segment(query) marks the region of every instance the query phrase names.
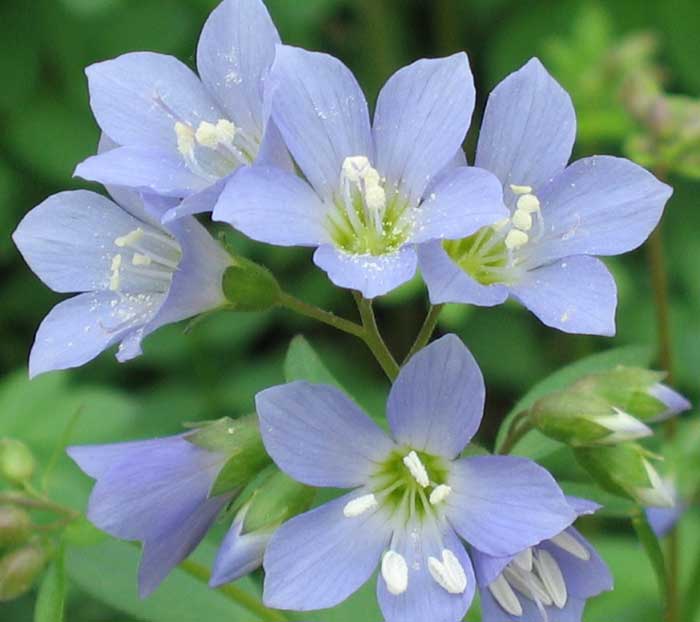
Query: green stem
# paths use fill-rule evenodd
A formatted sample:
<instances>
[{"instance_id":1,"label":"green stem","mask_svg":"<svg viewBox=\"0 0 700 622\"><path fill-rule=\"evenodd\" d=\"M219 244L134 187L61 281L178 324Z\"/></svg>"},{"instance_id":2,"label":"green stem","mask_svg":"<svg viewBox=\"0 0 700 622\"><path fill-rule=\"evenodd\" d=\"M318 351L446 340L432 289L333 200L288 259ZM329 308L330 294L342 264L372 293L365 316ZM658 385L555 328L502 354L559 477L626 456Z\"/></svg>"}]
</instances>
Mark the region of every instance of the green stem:
<instances>
[{"instance_id":1,"label":"green stem","mask_svg":"<svg viewBox=\"0 0 700 622\"><path fill-rule=\"evenodd\" d=\"M367 300L358 292L353 292L361 318L364 330L362 338L373 354L390 380L394 380L398 374L400 368L380 334L376 321L371 301Z\"/></svg>"},{"instance_id":2,"label":"green stem","mask_svg":"<svg viewBox=\"0 0 700 622\"><path fill-rule=\"evenodd\" d=\"M700 607L700 591L696 586L700 585L700 555L698 555L694 564L687 586L691 586L687 591L684 603L684 610L685 620L688 622L693 622L697 619L696 615Z\"/></svg>"},{"instance_id":3,"label":"green stem","mask_svg":"<svg viewBox=\"0 0 700 622\"><path fill-rule=\"evenodd\" d=\"M71 520L75 520L81 515L79 512L56 503L46 498L39 497L33 498L26 496L21 493L16 493L11 492L7 493L0 493L0 504L16 505L27 508L47 511L67 517Z\"/></svg>"},{"instance_id":4,"label":"green stem","mask_svg":"<svg viewBox=\"0 0 700 622\"><path fill-rule=\"evenodd\" d=\"M444 307L443 303L436 305L431 305L431 306L422 326L412 346L401 365L405 365L411 358L415 354L427 345L435 329L441 312Z\"/></svg>"},{"instance_id":5,"label":"green stem","mask_svg":"<svg viewBox=\"0 0 700 622\"><path fill-rule=\"evenodd\" d=\"M279 305L299 314L316 320L331 326L339 330L347 333L364 340L365 336L365 331L363 327L356 323L346 319L337 316L333 313L302 301L286 292L280 293Z\"/></svg>"},{"instance_id":6,"label":"green stem","mask_svg":"<svg viewBox=\"0 0 700 622\"><path fill-rule=\"evenodd\" d=\"M522 412L517 414L512 420L505 439L503 443L496 453L501 454L509 454L521 439L534 428L528 417L529 413L525 411Z\"/></svg>"},{"instance_id":7,"label":"green stem","mask_svg":"<svg viewBox=\"0 0 700 622\"><path fill-rule=\"evenodd\" d=\"M256 598L247 592L239 588L232 584L227 584L217 589L229 599L239 605L243 606L260 619L269 622L287 622L288 618L280 611L270 609L266 607ZM208 585L210 578L210 573L205 567L198 563L188 559L182 562L179 567L192 577Z\"/></svg>"},{"instance_id":8,"label":"green stem","mask_svg":"<svg viewBox=\"0 0 700 622\"><path fill-rule=\"evenodd\" d=\"M645 514L641 511L632 517L631 521L641 545L642 545L655 573L662 599L668 612L670 590L670 586L666 572L666 568L664 556L659 540L650 526Z\"/></svg>"}]
</instances>

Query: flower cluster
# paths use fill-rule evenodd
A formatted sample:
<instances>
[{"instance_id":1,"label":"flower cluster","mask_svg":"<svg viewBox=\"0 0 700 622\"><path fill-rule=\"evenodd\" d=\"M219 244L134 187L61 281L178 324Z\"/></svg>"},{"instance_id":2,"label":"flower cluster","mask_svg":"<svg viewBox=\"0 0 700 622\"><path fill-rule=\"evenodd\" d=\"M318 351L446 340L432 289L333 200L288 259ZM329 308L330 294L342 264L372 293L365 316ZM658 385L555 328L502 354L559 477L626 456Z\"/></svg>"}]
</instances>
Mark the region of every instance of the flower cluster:
<instances>
[{"instance_id":1,"label":"flower cluster","mask_svg":"<svg viewBox=\"0 0 700 622\"><path fill-rule=\"evenodd\" d=\"M333 56L283 45L261 0L224 0L207 19L197 49L197 73L170 56L139 51L87 68L91 108L103 135L97 153L77 166L76 175L104 185L112 198L82 190L53 195L25 216L13 237L30 267L56 292L79 294L57 305L40 325L30 357L30 375L82 365L116 343L120 362L141 354L141 339L161 326L239 302L256 280L255 276L234 296L238 263L193 216L204 212L255 240L274 245L314 247L313 261L336 286L352 290L364 304L422 273L431 302L494 306L513 296L547 325L568 332L611 336L615 330L616 285L599 256L622 254L641 245L659 221L672 190L638 165L618 157L596 156L569 163L577 126L570 98L536 58L502 81L489 96L472 167L461 150L474 109L475 89L467 55L419 60L393 74L380 92L373 116L353 74ZM88 511L91 522L115 537L143 542L140 590L145 597L195 548L221 513L235 516L215 563L212 586L231 581L263 565L265 572L264 602L272 607L305 611L336 606L366 582L378 566L377 597L386 622L459 622L479 590L485 621L580 620L586 599L612 587L611 574L588 542L572 526L578 516L595 511L595 504L565 496L548 471L527 458L489 454L470 444L484 415L485 385L476 361L457 336L448 335L417 351L394 376L383 429L337 387L298 381L269 388L256 395L257 424L243 434L216 423L204 432L116 445L73 447L68 452L83 471L96 480ZM579 387L580 403L554 396L533 411L550 435L573 446L610 445L651 433L643 423L605 401L601 408ZM655 378L637 392L651 400L655 417L678 413L689 405ZM349 493L309 510L315 488L349 488ZM604 399L618 385L604 376L583 387ZM271 304L283 291L269 274ZM215 436L236 436L232 446Z\"/></svg>"}]
</instances>

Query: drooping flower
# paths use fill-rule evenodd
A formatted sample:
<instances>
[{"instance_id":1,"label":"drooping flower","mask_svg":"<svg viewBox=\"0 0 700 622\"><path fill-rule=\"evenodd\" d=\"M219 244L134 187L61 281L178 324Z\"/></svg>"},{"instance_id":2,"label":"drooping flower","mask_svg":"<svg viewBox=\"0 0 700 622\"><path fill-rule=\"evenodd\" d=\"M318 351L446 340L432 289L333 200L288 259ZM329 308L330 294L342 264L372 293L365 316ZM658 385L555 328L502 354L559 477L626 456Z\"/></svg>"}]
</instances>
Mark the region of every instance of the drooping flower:
<instances>
[{"instance_id":1,"label":"drooping flower","mask_svg":"<svg viewBox=\"0 0 700 622\"><path fill-rule=\"evenodd\" d=\"M512 296L532 311L545 324L567 332L612 335L615 331L616 286L603 263L593 255L618 255L640 246L656 225L673 190L642 168L626 159L604 156L585 158L568 165L575 137L575 113L569 96L535 58L496 87L488 100L477 148L476 165L494 173L502 181L509 217L459 241L435 242L421 246L419 264L434 304L448 302L493 306Z\"/></svg>"},{"instance_id":2,"label":"drooping flower","mask_svg":"<svg viewBox=\"0 0 700 622\"><path fill-rule=\"evenodd\" d=\"M414 244L435 240L462 238L506 216L500 184L490 173L472 167L447 165L465 163L460 147L469 126L474 103L474 86L466 54L457 54L448 58L418 61L393 75L380 93L372 127L365 98L352 73L335 57L280 45L266 87L274 121L308 183L289 172L267 166L256 166L240 171L235 188L225 190L214 212L214 218L227 222L255 240L283 246L317 247L313 260L337 286L359 290L369 299L385 293L413 277L417 262Z\"/></svg>"},{"instance_id":3,"label":"drooping flower","mask_svg":"<svg viewBox=\"0 0 700 622\"><path fill-rule=\"evenodd\" d=\"M97 480L91 495L87 515L90 521L102 530L120 539L137 540L143 543L143 554L139 570L139 591L144 598L154 591L174 567L186 558L201 541L225 505L231 500L233 492L209 498L211 487L227 459L226 454L205 450L179 435L160 439L107 445L70 447L67 452L86 474Z\"/></svg>"},{"instance_id":4,"label":"drooping flower","mask_svg":"<svg viewBox=\"0 0 700 622\"><path fill-rule=\"evenodd\" d=\"M222 189L233 183L235 171L258 160L289 167L289 159L278 132L268 122L263 103L263 82L273 60L279 36L263 3L259 0L224 0L212 13L203 28L197 50L198 77L185 65L171 56L147 52L128 53L115 59L95 64L87 69L92 110L101 130L120 146L114 150L89 158L78 166L76 174L86 179L184 199L182 203L166 215L170 218L211 210L217 201Z\"/></svg>"},{"instance_id":5,"label":"drooping flower","mask_svg":"<svg viewBox=\"0 0 700 622\"><path fill-rule=\"evenodd\" d=\"M485 398L483 378L472 356L458 338L449 334L416 354L401 371L390 392L386 410L392 436L387 435L345 395L333 387L296 382L259 392L256 402L265 447L278 466L290 476L310 486L352 488L352 492L285 523L274 534L265 554L265 602L272 607L303 610L332 607L345 599L367 581L379 563L381 569L376 590L386 622L458 622L466 613L475 591L472 565L459 537L495 556L511 555L558 533L573 522L575 515L551 475L527 459L505 456L458 457L479 427Z\"/></svg>"},{"instance_id":6,"label":"drooping flower","mask_svg":"<svg viewBox=\"0 0 700 622\"><path fill-rule=\"evenodd\" d=\"M613 579L607 566L589 542L572 526L534 546L523 549L518 555L495 558L473 550L474 564L480 592L483 618L484 622L580 622L587 599L612 589ZM582 499L568 498L577 515L590 514L598 509L598 505Z\"/></svg>"},{"instance_id":7,"label":"drooping flower","mask_svg":"<svg viewBox=\"0 0 700 622\"><path fill-rule=\"evenodd\" d=\"M111 188L114 201L90 191L68 191L51 196L25 216L13 234L13 240L31 268L52 290L63 293L84 292L55 306L39 327L29 360L29 372L32 377L51 370L71 368L84 364L112 345L120 343L117 358L124 361L140 355L142 338L162 326L216 308L225 302L221 286L222 276L232 259L192 216L162 227L159 220L169 204L153 197L145 200L133 192Z\"/></svg>"}]
</instances>

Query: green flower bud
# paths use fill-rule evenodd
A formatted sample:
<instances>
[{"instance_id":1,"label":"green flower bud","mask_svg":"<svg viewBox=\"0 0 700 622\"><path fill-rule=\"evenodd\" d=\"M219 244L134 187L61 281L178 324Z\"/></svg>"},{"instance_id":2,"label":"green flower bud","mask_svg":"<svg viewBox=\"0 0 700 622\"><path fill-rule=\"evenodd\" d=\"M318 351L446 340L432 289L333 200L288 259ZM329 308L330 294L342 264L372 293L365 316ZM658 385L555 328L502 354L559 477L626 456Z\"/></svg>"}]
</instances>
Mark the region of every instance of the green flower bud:
<instances>
[{"instance_id":1,"label":"green flower bud","mask_svg":"<svg viewBox=\"0 0 700 622\"><path fill-rule=\"evenodd\" d=\"M29 448L23 442L13 439L5 438L0 441L0 476L14 484L20 484L29 480L34 473L36 466L36 462Z\"/></svg>"},{"instance_id":2,"label":"green flower bud","mask_svg":"<svg viewBox=\"0 0 700 622\"><path fill-rule=\"evenodd\" d=\"M28 513L24 510L20 508L12 506L0 506L0 549L5 547L16 546L25 542L31 533L31 519Z\"/></svg>"},{"instance_id":3,"label":"green flower bud","mask_svg":"<svg viewBox=\"0 0 700 622\"><path fill-rule=\"evenodd\" d=\"M650 461L658 458L635 443L626 443L614 447L580 448L575 450L576 459L604 489L615 494L630 498L645 507L674 507L673 492L663 480Z\"/></svg>"},{"instance_id":4,"label":"green flower bud","mask_svg":"<svg viewBox=\"0 0 700 622\"><path fill-rule=\"evenodd\" d=\"M267 268L240 256L234 256L232 265L225 270L223 277L222 286L224 294L234 310L245 311L263 311L277 304L280 298L281 290L276 278Z\"/></svg>"},{"instance_id":5,"label":"green flower bud","mask_svg":"<svg viewBox=\"0 0 700 622\"><path fill-rule=\"evenodd\" d=\"M29 591L45 566L47 556L43 548L36 544L30 544L9 553L0 560L0 602L6 602L18 598Z\"/></svg>"}]
</instances>

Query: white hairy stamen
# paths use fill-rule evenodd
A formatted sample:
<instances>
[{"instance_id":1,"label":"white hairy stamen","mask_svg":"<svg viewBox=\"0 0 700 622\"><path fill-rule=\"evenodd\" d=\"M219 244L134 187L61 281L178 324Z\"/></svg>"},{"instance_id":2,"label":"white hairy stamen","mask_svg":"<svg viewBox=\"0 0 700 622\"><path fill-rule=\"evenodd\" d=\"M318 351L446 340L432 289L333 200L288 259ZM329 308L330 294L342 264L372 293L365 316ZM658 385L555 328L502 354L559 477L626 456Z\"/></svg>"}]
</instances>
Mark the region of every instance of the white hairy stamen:
<instances>
[{"instance_id":1,"label":"white hairy stamen","mask_svg":"<svg viewBox=\"0 0 700 622\"><path fill-rule=\"evenodd\" d=\"M565 581L561 571L556 561L548 551L539 549L534 557L534 561L535 567L544 585L551 597L554 604L561 610L566 604L567 600L567 590Z\"/></svg>"},{"instance_id":2,"label":"white hairy stamen","mask_svg":"<svg viewBox=\"0 0 700 622\"><path fill-rule=\"evenodd\" d=\"M521 552L512 560L517 566L526 571L531 571L533 566L533 554L532 549L530 547Z\"/></svg>"},{"instance_id":3,"label":"white hairy stamen","mask_svg":"<svg viewBox=\"0 0 700 622\"><path fill-rule=\"evenodd\" d=\"M114 241L115 245L121 248L128 246L132 246L140 241L144 236L144 231L140 227L133 230L127 234L123 236L117 237Z\"/></svg>"},{"instance_id":4,"label":"white hairy stamen","mask_svg":"<svg viewBox=\"0 0 700 622\"><path fill-rule=\"evenodd\" d=\"M464 569L459 561L452 551L445 549L442 552L442 561L434 557L429 557L428 562L428 569L433 579L446 591L450 594L461 594L465 592L467 585L467 578Z\"/></svg>"},{"instance_id":5,"label":"white hairy stamen","mask_svg":"<svg viewBox=\"0 0 700 622\"><path fill-rule=\"evenodd\" d=\"M531 186L523 185L510 184L511 191L517 195L530 194L533 190Z\"/></svg>"},{"instance_id":6,"label":"white hairy stamen","mask_svg":"<svg viewBox=\"0 0 700 622\"><path fill-rule=\"evenodd\" d=\"M509 218L505 218L503 219L498 221L492 225L492 229L495 231L499 231L510 224L511 224L511 219Z\"/></svg>"},{"instance_id":7,"label":"white hairy stamen","mask_svg":"<svg viewBox=\"0 0 700 622\"><path fill-rule=\"evenodd\" d=\"M634 417L618 408L614 408L615 414L599 416L594 417L592 421L610 430L611 434L598 441L607 444L615 444L620 442L642 438L653 435L653 431L646 425Z\"/></svg>"},{"instance_id":8,"label":"white hairy stamen","mask_svg":"<svg viewBox=\"0 0 700 622\"><path fill-rule=\"evenodd\" d=\"M225 119L221 119L215 124L204 121L200 123L195 133L195 137L198 143L203 146L214 150L218 145L223 144L231 143L235 137L236 133L236 125Z\"/></svg>"},{"instance_id":9,"label":"white hairy stamen","mask_svg":"<svg viewBox=\"0 0 700 622\"><path fill-rule=\"evenodd\" d=\"M501 573L498 578L489 585L489 590L496 601L505 612L513 616L521 616L523 612L522 606L517 596L504 576Z\"/></svg>"},{"instance_id":10,"label":"white hairy stamen","mask_svg":"<svg viewBox=\"0 0 700 622\"><path fill-rule=\"evenodd\" d=\"M547 590L539 578L533 572L526 572L511 564L504 569L503 575L510 584L513 587L527 597L534 601L538 601L547 606L551 605L553 602Z\"/></svg>"},{"instance_id":11,"label":"white hairy stamen","mask_svg":"<svg viewBox=\"0 0 700 622\"><path fill-rule=\"evenodd\" d=\"M442 502L446 500L452 492L452 488L449 486L444 484L440 484L432 491L429 497L429 501L432 506L437 505Z\"/></svg>"},{"instance_id":12,"label":"white hairy stamen","mask_svg":"<svg viewBox=\"0 0 700 622\"><path fill-rule=\"evenodd\" d=\"M403 458L403 463L416 481L422 488L426 488L431 484L425 467L415 451L411 451L408 455Z\"/></svg>"},{"instance_id":13,"label":"white hairy stamen","mask_svg":"<svg viewBox=\"0 0 700 622\"><path fill-rule=\"evenodd\" d=\"M134 253L132 260L132 264L135 266L147 266L151 265L152 261L151 257L138 253Z\"/></svg>"},{"instance_id":14,"label":"white hairy stamen","mask_svg":"<svg viewBox=\"0 0 700 622\"><path fill-rule=\"evenodd\" d=\"M405 592L408 586L408 567L406 561L402 555L389 549L385 554L382 560L381 569L381 573L389 592L393 595L397 596Z\"/></svg>"},{"instance_id":15,"label":"white hairy stamen","mask_svg":"<svg viewBox=\"0 0 700 622\"><path fill-rule=\"evenodd\" d=\"M524 194L517 199L516 206L517 210L522 210L526 212L535 212L539 211L540 207L540 201L535 195L531 194Z\"/></svg>"},{"instance_id":16,"label":"white hairy stamen","mask_svg":"<svg viewBox=\"0 0 700 622\"><path fill-rule=\"evenodd\" d=\"M551 537L551 542L572 555L577 558L586 561L590 559L591 557L589 550L584 547L575 537L566 531L565 531L552 538Z\"/></svg>"},{"instance_id":17,"label":"white hairy stamen","mask_svg":"<svg viewBox=\"0 0 700 622\"><path fill-rule=\"evenodd\" d=\"M376 496L373 494L367 494L352 500L346 504L343 510L344 517L351 518L357 517L378 506L378 502Z\"/></svg>"},{"instance_id":18,"label":"white hairy stamen","mask_svg":"<svg viewBox=\"0 0 700 622\"><path fill-rule=\"evenodd\" d=\"M509 231L505 239L505 245L507 249L512 250L519 248L526 244L529 240L529 236L525 233L517 229L513 229Z\"/></svg>"},{"instance_id":19,"label":"white hairy stamen","mask_svg":"<svg viewBox=\"0 0 700 622\"><path fill-rule=\"evenodd\" d=\"M521 209L517 209L514 213L512 217L512 223L516 228L526 232L530 230L533 224L533 220L530 212Z\"/></svg>"},{"instance_id":20,"label":"white hairy stamen","mask_svg":"<svg viewBox=\"0 0 700 622\"><path fill-rule=\"evenodd\" d=\"M193 153L195 145L195 134L191 127L179 121L176 122L174 127L176 135L178 151L185 157L191 157Z\"/></svg>"},{"instance_id":21,"label":"white hairy stamen","mask_svg":"<svg viewBox=\"0 0 700 622\"><path fill-rule=\"evenodd\" d=\"M120 282L120 270L122 262L122 257L119 253L112 258L111 267L111 273L109 286L110 290L115 291L119 290Z\"/></svg>"}]
</instances>

